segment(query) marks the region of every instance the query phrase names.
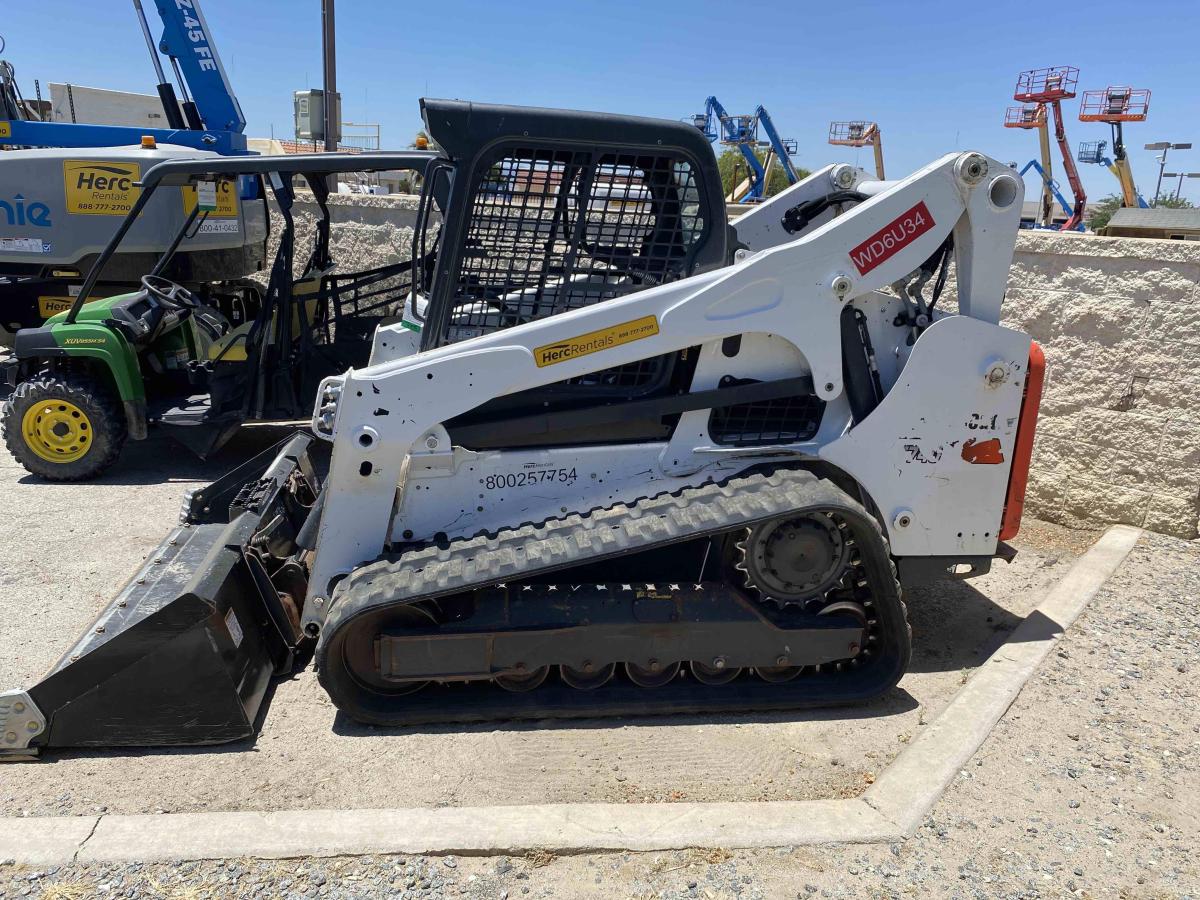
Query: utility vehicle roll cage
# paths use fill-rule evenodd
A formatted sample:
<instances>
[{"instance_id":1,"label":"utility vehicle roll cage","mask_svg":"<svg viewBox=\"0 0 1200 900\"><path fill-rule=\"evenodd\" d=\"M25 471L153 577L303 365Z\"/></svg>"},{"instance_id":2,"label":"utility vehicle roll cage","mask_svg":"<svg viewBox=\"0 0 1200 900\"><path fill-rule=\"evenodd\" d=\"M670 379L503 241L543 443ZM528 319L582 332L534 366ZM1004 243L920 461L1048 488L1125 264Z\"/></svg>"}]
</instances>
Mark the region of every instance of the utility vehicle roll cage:
<instances>
[{"instance_id":1,"label":"utility vehicle roll cage","mask_svg":"<svg viewBox=\"0 0 1200 900\"><path fill-rule=\"evenodd\" d=\"M264 183L269 183L289 228L291 224L290 209L294 201L292 177L303 177L312 189L322 212L322 219L318 226L316 255L328 257L329 218L327 178L345 172L375 172L399 170L417 170L423 174L427 165L439 156L432 151L353 153L330 153L278 156L250 156L166 161L152 167L137 185L140 193L133 206L90 270L66 318L66 323L74 323L105 267L159 186L194 186L202 182L250 178L257 184L257 196L242 199L265 199ZM161 274L192 228L204 222L208 215L196 203L150 274Z\"/></svg>"}]
</instances>

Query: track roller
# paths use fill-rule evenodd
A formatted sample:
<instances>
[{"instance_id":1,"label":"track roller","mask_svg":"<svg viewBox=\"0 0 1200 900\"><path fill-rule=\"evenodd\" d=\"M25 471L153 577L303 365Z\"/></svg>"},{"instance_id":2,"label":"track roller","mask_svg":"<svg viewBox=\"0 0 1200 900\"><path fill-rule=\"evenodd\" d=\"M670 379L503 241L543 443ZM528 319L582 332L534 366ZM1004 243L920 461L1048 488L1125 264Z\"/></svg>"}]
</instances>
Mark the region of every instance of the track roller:
<instances>
[{"instance_id":1,"label":"track roller","mask_svg":"<svg viewBox=\"0 0 1200 900\"><path fill-rule=\"evenodd\" d=\"M697 661L692 661L689 665L689 669L693 677L700 683L711 686L715 686L727 684L737 678L743 670L739 667L731 667L726 665L723 658L718 657L711 665Z\"/></svg>"},{"instance_id":2,"label":"track roller","mask_svg":"<svg viewBox=\"0 0 1200 900\"><path fill-rule=\"evenodd\" d=\"M496 676L494 680L497 685L511 692L520 693L533 690L542 685L549 673L550 666L542 666L531 670L526 670L521 666L515 671Z\"/></svg>"},{"instance_id":3,"label":"track roller","mask_svg":"<svg viewBox=\"0 0 1200 900\"><path fill-rule=\"evenodd\" d=\"M779 665L767 667L756 667L755 672L760 679L769 683L779 684L788 682L796 678L803 670L802 666Z\"/></svg>"},{"instance_id":4,"label":"track roller","mask_svg":"<svg viewBox=\"0 0 1200 900\"><path fill-rule=\"evenodd\" d=\"M677 677L680 671L681 665L677 662L664 666L660 665L655 661L651 661L651 665L644 667L627 661L624 666L628 679L640 687L649 688L659 687L667 684Z\"/></svg>"},{"instance_id":5,"label":"track roller","mask_svg":"<svg viewBox=\"0 0 1200 900\"><path fill-rule=\"evenodd\" d=\"M578 669L565 665L560 666L560 673L563 681L570 686L578 690L588 691L597 689L605 685L614 675L616 668L616 664L612 663L598 668L585 666L585 669Z\"/></svg>"}]
</instances>

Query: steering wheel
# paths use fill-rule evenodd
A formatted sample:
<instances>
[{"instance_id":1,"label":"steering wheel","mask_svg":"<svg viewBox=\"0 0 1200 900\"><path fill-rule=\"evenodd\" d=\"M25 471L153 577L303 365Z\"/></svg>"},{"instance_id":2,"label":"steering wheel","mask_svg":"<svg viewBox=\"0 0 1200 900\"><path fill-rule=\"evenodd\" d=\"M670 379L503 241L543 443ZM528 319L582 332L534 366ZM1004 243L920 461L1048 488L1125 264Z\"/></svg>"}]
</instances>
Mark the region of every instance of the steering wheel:
<instances>
[{"instance_id":1,"label":"steering wheel","mask_svg":"<svg viewBox=\"0 0 1200 900\"><path fill-rule=\"evenodd\" d=\"M193 293L180 285L164 277L152 275L146 275L141 278L141 283L146 292L167 308L180 309L196 309L201 305Z\"/></svg>"}]
</instances>

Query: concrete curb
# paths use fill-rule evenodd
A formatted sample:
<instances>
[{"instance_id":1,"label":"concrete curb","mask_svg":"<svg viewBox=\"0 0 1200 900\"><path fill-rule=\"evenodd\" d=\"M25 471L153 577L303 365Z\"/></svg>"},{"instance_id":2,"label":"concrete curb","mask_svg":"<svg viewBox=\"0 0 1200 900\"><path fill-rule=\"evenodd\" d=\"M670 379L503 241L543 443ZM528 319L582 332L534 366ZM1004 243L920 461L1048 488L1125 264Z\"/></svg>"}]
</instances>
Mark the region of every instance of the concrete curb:
<instances>
[{"instance_id":1,"label":"concrete curb","mask_svg":"<svg viewBox=\"0 0 1200 900\"><path fill-rule=\"evenodd\" d=\"M1113 525L1073 567L941 713L861 797L846 800L655 804L557 804L469 808L232 812L0 819L0 857L35 866L76 862L151 862L238 857L280 858L374 854L519 854L535 848L567 853L613 850L653 851L697 847L745 848L840 843L894 842L904 839L917 827L965 763L973 756L1051 649L1121 563L1142 534L1140 529Z\"/></svg>"},{"instance_id":2,"label":"concrete curb","mask_svg":"<svg viewBox=\"0 0 1200 900\"><path fill-rule=\"evenodd\" d=\"M962 767L973 756L1049 652L1132 549L1142 533L1141 529L1119 525L1110 527L1053 588L1043 602L1019 624L1002 647L980 667L942 713L920 734L863 795L864 800L907 834L917 827Z\"/></svg>"}]
</instances>

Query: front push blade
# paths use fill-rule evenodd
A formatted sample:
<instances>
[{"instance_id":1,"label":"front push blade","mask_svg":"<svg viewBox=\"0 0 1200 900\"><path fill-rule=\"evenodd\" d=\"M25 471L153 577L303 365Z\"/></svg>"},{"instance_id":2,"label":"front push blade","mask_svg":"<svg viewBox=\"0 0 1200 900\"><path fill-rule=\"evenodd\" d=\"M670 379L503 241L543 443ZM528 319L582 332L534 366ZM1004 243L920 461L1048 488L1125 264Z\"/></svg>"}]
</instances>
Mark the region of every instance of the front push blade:
<instances>
[{"instance_id":1,"label":"front push blade","mask_svg":"<svg viewBox=\"0 0 1200 900\"><path fill-rule=\"evenodd\" d=\"M265 557L265 546L287 546L302 525L317 488L306 453L310 437L298 435L273 450L274 460L234 493L226 515L213 516L212 509L185 508L184 521L174 529L94 623L42 680L28 690L0 693L0 758L26 759L50 748L203 745L227 742L250 737L273 675L291 670L300 638L297 604L303 600L294 565L289 568ZM203 492L210 499L219 482Z\"/></svg>"}]
</instances>

